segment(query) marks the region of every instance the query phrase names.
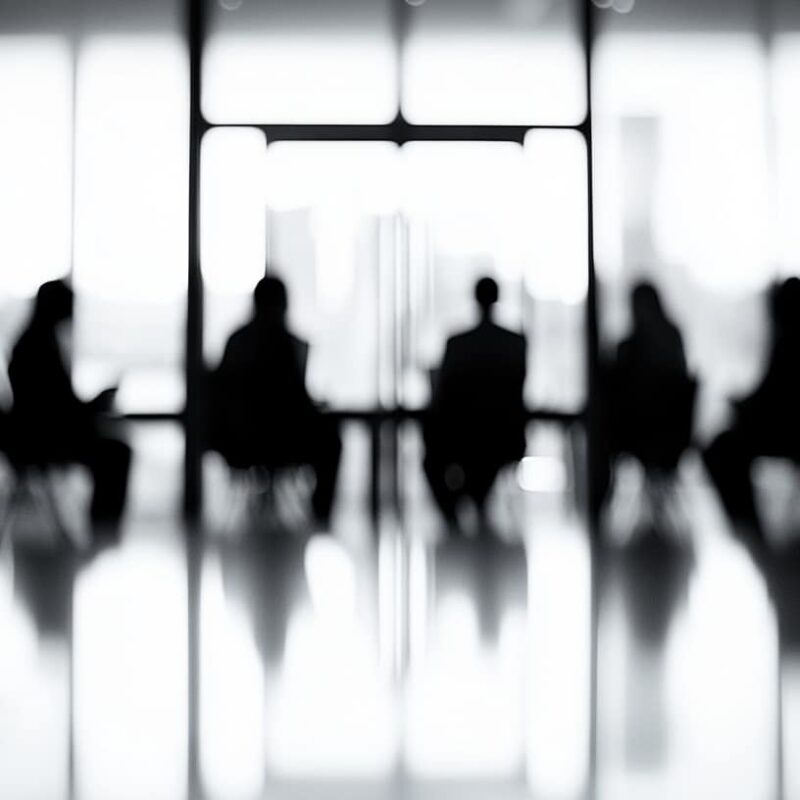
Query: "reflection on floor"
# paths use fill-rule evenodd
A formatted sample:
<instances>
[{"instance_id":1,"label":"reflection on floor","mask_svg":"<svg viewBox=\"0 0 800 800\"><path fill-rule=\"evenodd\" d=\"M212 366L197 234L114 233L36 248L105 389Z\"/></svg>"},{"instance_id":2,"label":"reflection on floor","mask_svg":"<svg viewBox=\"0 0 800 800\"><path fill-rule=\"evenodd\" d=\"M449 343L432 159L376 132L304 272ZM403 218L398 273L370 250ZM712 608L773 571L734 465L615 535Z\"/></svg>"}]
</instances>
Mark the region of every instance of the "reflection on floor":
<instances>
[{"instance_id":1,"label":"reflection on floor","mask_svg":"<svg viewBox=\"0 0 800 800\"><path fill-rule=\"evenodd\" d=\"M179 441L172 452L162 441L140 468L152 477L154 505L136 504L122 544L98 554L69 551L21 529L3 541L0 571L0 797L7 798L362 798L583 798L767 798L800 796L800 771L791 756L800 750L800 558L788 553L771 567L759 566L730 538L695 464L683 489L688 526L670 535L616 530L604 546L591 546L580 516L560 494L532 493L515 498L517 522L485 536L444 537L425 499L372 525L359 500L342 502L333 532L326 536L243 513L208 526L204 536L188 537L165 502L165 485L179 477ZM136 492L147 489L147 477L139 473Z\"/></svg>"}]
</instances>

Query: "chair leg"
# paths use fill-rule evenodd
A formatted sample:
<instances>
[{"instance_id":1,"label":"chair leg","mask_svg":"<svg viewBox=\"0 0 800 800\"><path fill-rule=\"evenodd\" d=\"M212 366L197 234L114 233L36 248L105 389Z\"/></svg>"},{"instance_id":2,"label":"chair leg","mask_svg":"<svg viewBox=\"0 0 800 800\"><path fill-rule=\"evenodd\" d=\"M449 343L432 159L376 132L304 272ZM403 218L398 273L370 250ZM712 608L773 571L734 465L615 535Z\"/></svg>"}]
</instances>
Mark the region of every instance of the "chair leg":
<instances>
[{"instance_id":1,"label":"chair leg","mask_svg":"<svg viewBox=\"0 0 800 800\"><path fill-rule=\"evenodd\" d=\"M56 532L60 538L67 541L71 541L67 528L63 520L59 507L55 489L52 482L52 475L45 473L42 476L41 488L45 507L47 512L51 518Z\"/></svg>"},{"instance_id":2,"label":"chair leg","mask_svg":"<svg viewBox=\"0 0 800 800\"><path fill-rule=\"evenodd\" d=\"M2 517L0 524L0 545L4 542L11 532L15 515L20 503L24 497L25 491L24 487L19 478L15 477L10 491L3 508Z\"/></svg>"}]
</instances>

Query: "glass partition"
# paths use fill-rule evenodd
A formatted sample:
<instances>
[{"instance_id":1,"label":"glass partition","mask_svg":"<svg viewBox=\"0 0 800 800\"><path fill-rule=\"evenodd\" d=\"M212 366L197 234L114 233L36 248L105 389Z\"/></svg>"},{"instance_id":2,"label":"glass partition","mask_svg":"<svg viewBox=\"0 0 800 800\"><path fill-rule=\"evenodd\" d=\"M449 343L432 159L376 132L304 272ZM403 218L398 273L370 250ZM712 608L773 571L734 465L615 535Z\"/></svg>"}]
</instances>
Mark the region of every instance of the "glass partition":
<instances>
[{"instance_id":1,"label":"glass partition","mask_svg":"<svg viewBox=\"0 0 800 800\"><path fill-rule=\"evenodd\" d=\"M386 122L395 116L397 102L395 55L392 27L391 0L340 0L333 4L322 0L302 0L288 3L277 0L255 3L238 0L222 0L208 3L208 38L205 50L203 109L210 122L317 122Z\"/></svg>"},{"instance_id":2,"label":"glass partition","mask_svg":"<svg viewBox=\"0 0 800 800\"><path fill-rule=\"evenodd\" d=\"M63 276L70 270L71 221L72 77L69 43L65 38L51 34L18 34L0 35L0 226L3 232L0 236L0 348L2 352L4 400L10 401L5 375L5 366L20 327L28 314L28 302L34 295L39 284L47 280Z\"/></svg>"},{"instance_id":3,"label":"glass partition","mask_svg":"<svg viewBox=\"0 0 800 800\"><path fill-rule=\"evenodd\" d=\"M434 2L409 2L407 31L403 55L403 111L409 120L416 123L468 124L576 124L582 121L586 108L583 50L578 17L580 3L545 0L438 0Z\"/></svg>"},{"instance_id":4,"label":"glass partition","mask_svg":"<svg viewBox=\"0 0 800 800\"><path fill-rule=\"evenodd\" d=\"M111 384L120 384L118 403L122 411L178 411L184 403L182 363L186 275L188 149L186 69L181 44L177 37L141 35L109 36L89 36L81 46L77 68L75 257L73 278L76 294L74 370L78 389L89 395Z\"/></svg>"}]
</instances>

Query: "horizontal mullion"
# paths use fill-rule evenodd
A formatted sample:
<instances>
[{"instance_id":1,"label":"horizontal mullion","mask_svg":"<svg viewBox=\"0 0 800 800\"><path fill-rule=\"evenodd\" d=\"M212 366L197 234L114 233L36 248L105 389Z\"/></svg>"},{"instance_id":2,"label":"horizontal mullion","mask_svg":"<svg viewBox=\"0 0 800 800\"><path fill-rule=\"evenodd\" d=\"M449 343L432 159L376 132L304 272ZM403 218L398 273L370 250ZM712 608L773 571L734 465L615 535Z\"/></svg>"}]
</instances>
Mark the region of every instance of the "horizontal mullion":
<instances>
[{"instance_id":1,"label":"horizontal mullion","mask_svg":"<svg viewBox=\"0 0 800 800\"><path fill-rule=\"evenodd\" d=\"M401 421L406 420L421 420L427 415L427 409L417 408L396 407L392 408L342 409L327 409L320 412L325 416L342 421L379 422L389 420ZM580 423L585 417L582 411L564 411L542 407L533 407L526 411L527 418L532 421L547 421L564 424ZM116 418L131 422L155 423L160 422L171 422L184 423L185 415L181 412L133 412L119 414Z\"/></svg>"},{"instance_id":2,"label":"horizontal mullion","mask_svg":"<svg viewBox=\"0 0 800 800\"><path fill-rule=\"evenodd\" d=\"M559 130L584 132L584 124L516 125L435 125L392 122L384 124L315 124L207 123L207 129L250 128L262 130L268 142L287 141L381 141L399 144L417 141L509 142L522 144L527 132L539 130Z\"/></svg>"}]
</instances>

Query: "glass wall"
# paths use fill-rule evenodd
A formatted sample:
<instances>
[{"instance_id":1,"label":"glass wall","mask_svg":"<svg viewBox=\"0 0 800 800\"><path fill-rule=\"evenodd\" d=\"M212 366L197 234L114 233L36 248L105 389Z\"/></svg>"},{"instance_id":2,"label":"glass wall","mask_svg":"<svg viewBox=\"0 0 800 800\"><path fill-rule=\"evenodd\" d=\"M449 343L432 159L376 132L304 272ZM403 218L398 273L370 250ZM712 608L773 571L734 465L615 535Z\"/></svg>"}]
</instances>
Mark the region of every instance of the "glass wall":
<instances>
[{"instance_id":1,"label":"glass wall","mask_svg":"<svg viewBox=\"0 0 800 800\"><path fill-rule=\"evenodd\" d=\"M321 0L296 0L291 3L275 0L253 3L242 0L222 0L207 3L209 32L204 62L203 110L209 121L219 123L270 122L292 123L353 122L387 122L395 115L397 103L396 67L391 8L393 0L339 0L334 4Z\"/></svg>"},{"instance_id":2,"label":"glass wall","mask_svg":"<svg viewBox=\"0 0 800 800\"><path fill-rule=\"evenodd\" d=\"M409 2L402 74L404 115L412 122L454 124L579 124L585 113L584 60L578 21L579 3L544 0L441 0L437 2L417 2Z\"/></svg>"},{"instance_id":3,"label":"glass wall","mask_svg":"<svg viewBox=\"0 0 800 800\"><path fill-rule=\"evenodd\" d=\"M0 240L2 324L0 342L6 360L37 287L46 279L71 276L76 292L76 321L71 356L77 388L88 395L111 383L120 385L118 401L122 411L177 411L183 404L182 358L185 297L188 126L188 92L185 48L180 26L180 1L133 3L82 0L76 3L5 4L0 12L0 204L4 233Z\"/></svg>"},{"instance_id":4,"label":"glass wall","mask_svg":"<svg viewBox=\"0 0 800 800\"><path fill-rule=\"evenodd\" d=\"M745 3L736 5L709 2L695 5L673 4L657 10L649 4L636 4L627 14L604 12L595 63L596 251L606 342L611 347L627 329L627 288L640 277L655 280L684 335L690 364L702 379L697 425L704 437L726 422L729 397L746 392L760 374L766 341L765 299L771 282L798 271L800 256L796 240L797 173L795 104L787 99L797 62L796 36L782 4Z\"/></svg>"}]
</instances>

